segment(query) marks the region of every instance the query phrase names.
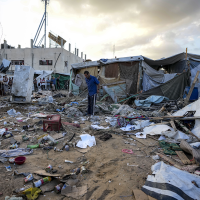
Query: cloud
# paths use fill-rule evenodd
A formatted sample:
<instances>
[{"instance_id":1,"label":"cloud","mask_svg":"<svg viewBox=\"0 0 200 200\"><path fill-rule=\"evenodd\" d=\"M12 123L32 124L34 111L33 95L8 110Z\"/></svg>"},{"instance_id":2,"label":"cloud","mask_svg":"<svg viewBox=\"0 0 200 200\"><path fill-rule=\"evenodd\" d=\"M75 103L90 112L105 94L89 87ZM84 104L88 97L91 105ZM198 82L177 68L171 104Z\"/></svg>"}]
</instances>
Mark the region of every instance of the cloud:
<instances>
[{"instance_id":1,"label":"cloud","mask_svg":"<svg viewBox=\"0 0 200 200\"><path fill-rule=\"evenodd\" d=\"M197 54L200 53L199 49L200 41L199 33L200 29L200 15L199 10L200 4L199 0L125 0L117 0L113 1L103 0L51 0L48 6L48 25L47 30L50 30L63 37L72 44L72 49L76 47L88 55L93 60L105 57L109 58L113 56L113 45L115 45L115 51L117 56L142 55L154 58L166 57L176 53L183 52L186 46ZM3 18L4 31L8 37L8 41L20 43L26 42L29 47L30 40L35 34L44 11L44 4L37 0L21 0L20 3L14 3L14 7L11 14L16 18L9 19L5 17ZM24 35L20 33L15 33L18 37L13 39L13 26L16 30L20 23L24 27ZM6 10L14 0L6 0L2 5L7 4ZM4 16L4 10L0 16Z\"/></svg>"}]
</instances>

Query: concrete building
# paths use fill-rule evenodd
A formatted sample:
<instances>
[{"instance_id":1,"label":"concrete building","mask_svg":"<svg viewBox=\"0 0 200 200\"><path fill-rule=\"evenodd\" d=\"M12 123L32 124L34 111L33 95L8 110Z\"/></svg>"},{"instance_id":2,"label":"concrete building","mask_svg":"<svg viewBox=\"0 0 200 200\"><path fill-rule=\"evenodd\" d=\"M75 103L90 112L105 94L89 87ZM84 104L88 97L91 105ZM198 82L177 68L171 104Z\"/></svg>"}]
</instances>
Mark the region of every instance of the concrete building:
<instances>
[{"instance_id":1,"label":"concrete building","mask_svg":"<svg viewBox=\"0 0 200 200\"><path fill-rule=\"evenodd\" d=\"M4 45L1 45L0 53L1 57L3 57L6 59L11 61L11 66L9 70L10 71L14 71L15 69L15 65L21 65L30 66L36 70L48 70L53 71L56 73L70 73L71 65L76 63L80 63L83 62L83 58L79 57L76 53L76 55L70 52L71 45L69 43L69 51L68 51L61 47L62 48L33 48L32 41L31 39L31 48L22 48L21 49L20 44L17 49L9 48L6 41L4 41Z\"/></svg>"}]
</instances>

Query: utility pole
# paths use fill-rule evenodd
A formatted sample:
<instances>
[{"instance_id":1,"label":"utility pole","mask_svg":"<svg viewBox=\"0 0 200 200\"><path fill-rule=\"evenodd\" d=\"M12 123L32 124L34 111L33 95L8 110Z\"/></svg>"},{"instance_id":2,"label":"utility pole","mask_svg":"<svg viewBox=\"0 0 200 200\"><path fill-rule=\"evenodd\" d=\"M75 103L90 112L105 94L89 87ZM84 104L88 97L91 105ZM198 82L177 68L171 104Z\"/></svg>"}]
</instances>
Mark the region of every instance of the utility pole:
<instances>
[{"instance_id":1,"label":"utility pole","mask_svg":"<svg viewBox=\"0 0 200 200\"><path fill-rule=\"evenodd\" d=\"M45 0L45 26L44 39L44 48L46 48L46 12L47 4L47 0Z\"/></svg>"}]
</instances>

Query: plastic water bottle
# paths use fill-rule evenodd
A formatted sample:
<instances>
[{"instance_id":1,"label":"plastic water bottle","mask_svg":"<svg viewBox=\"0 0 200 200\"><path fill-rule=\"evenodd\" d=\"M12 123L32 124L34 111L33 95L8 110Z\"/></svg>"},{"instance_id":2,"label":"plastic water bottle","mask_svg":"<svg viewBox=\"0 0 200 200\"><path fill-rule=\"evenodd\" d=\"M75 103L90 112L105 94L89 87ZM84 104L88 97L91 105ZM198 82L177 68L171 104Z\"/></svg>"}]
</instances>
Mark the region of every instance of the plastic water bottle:
<instances>
[{"instance_id":1,"label":"plastic water bottle","mask_svg":"<svg viewBox=\"0 0 200 200\"><path fill-rule=\"evenodd\" d=\"M53 138L49 135L47 137L48 141L49 140L55 144L59 143Z\"/></svg>"},{"instance_id":2,"label":"plastic water bottle","mask_svg":"<svg viewBox=\"0 0 200 200\"><path fill-rule=\"evenodd\" d=\"M51 177L46 177L38 181L34 182L34 185L35 187L39 187L44 184L51 181Z\"/></svg>"}]
</instances>

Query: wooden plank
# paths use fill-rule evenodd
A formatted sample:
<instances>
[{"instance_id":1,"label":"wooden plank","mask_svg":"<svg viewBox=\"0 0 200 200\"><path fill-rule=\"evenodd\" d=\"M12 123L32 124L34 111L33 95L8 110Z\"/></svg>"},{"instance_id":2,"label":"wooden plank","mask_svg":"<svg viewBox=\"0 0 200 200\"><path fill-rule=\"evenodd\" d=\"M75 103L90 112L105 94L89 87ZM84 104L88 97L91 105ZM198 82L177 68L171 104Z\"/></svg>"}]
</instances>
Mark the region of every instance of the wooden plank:
<instances>
[{"instance_id":1,"label":"wooden plank","mask_svg":"<svg viewBox=\"0 0 200 200\"><path fill-rule=\"evenodd\" d=\"M171 120L170 123L172 127L176 132L177 130L176 126L173 120ZM170 115L170 113L166 113L169 115Z\"/></svg>"},{"instance_id":2,"label":"wooden plank","mask_svg":"<svg viewBox=\"0 0 200 200\"><path fill-rule=\"evenodd\" d=\"M196 75L192 84L192 86L191 86L188 94L185 101L184 100L186 106L188 103L194 88L196 82L197 82L200 71L197 71Z\"/></svg>"},{"instance_id":3,"label":"wooden plank","mask_svg":"<svg viewBox=\"0 0 200 200\"><path fill-rule=\"evenodd\" d=\"M183 117L179 118L174 118L168 117L170 118L164 117L149 117L149 119L156 120L173 120L171 119L176 120L191 120L200 119L200 116L195 116L197 117L187 117L181 118Z\"/></svg>"},{"instance_id":4,"label":"wooden plank","mask_svg":"<svg viewBox=\"0 0 200 200\"><path fill-rule=\"evenodd\" d=\"M185 126L179 121L177 120L174 121L178 124L180 124L178 125L182 127L180 128L183 128L186 132L187 133L191 135L196 138L197 138L198 141L200 141L200 139L195 135ZM169 113L168 114L169 116L173 116Z\"/></svg>"},{"instance_id":5,"label":"wooden plank","mask_svg":"<svg viewBox=\"0 0 200 200\"><path fill-rule=\"evenodd\" d=\"M176 153L183 163L183 164L188 165L188 164L192 164L185 154L184 153L183 151L175 151Z\"/></svg>"},{"instance_id":6,"label":"wooden plank","mask_svg":"<svg viewBox=\"0 0 200 200\"><path fill-rule=\"evenodd\" d=\"M137 189L133 189L133 193L135 197L136 200L149 200L148 196L142 191Z\"/></svg>"}]
</instances>

